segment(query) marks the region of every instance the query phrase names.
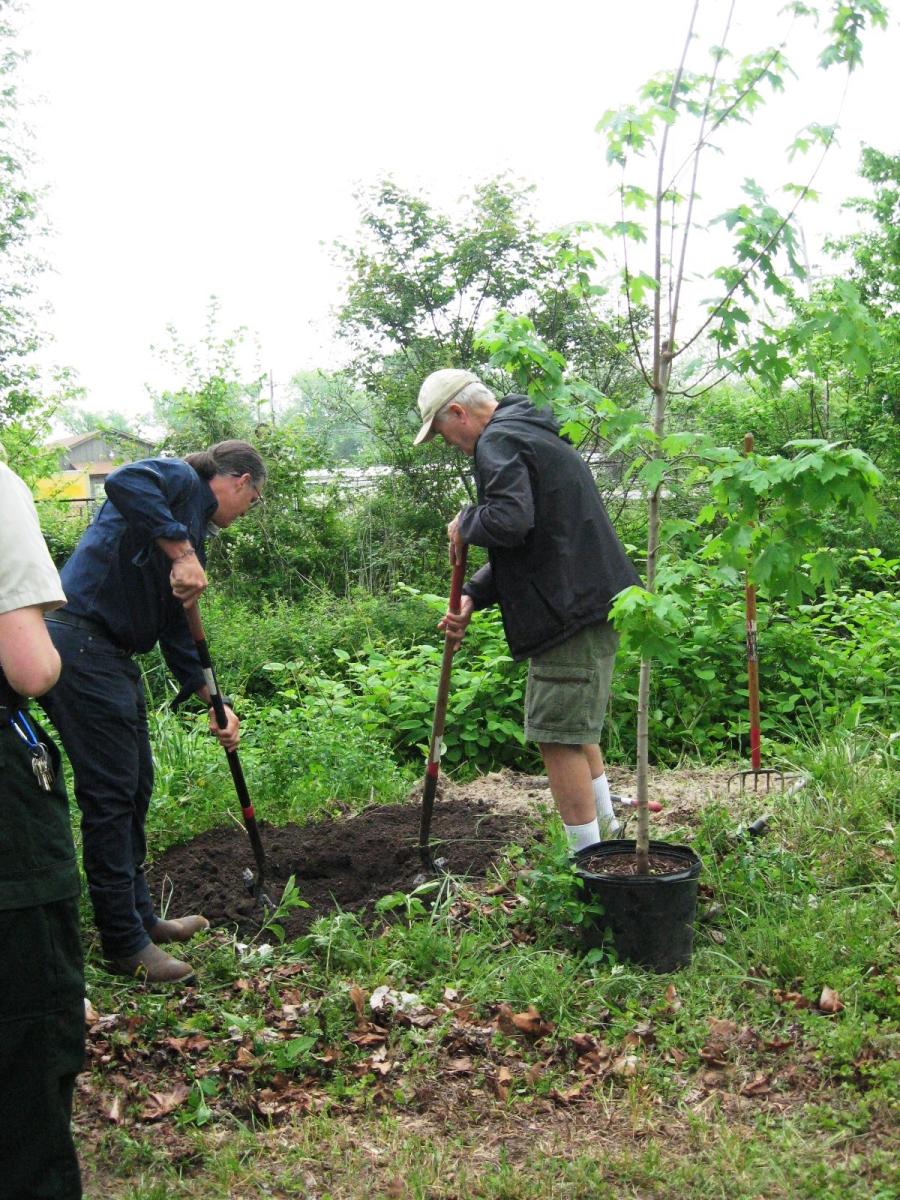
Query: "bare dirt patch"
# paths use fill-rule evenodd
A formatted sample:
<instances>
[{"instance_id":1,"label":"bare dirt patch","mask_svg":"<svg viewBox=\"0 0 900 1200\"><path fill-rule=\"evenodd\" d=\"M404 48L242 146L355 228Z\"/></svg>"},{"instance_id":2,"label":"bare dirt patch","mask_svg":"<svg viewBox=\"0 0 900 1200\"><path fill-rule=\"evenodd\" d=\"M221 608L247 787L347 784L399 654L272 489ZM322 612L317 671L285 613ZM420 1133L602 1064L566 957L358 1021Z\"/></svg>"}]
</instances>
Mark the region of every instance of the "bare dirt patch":
<instances>
[{"instance_id":1,"label":"bare dirt patch","mask_svg":"<svg viewBox=\"0 0 900 1200\"><path fill-rule=\"evenodd\" d=\"M287 937L301 936L317 917L343 910L370 912L378 899L395 892L412 890L421 879L422 869L418 853L420 790L417 786L404 805L373 805L354 816L280 827L261 825L268 866L267 891L277 901L292 874L308 907L291 913L284 924ZM528 844L534 837L538 817L553 808L546 778L505 771L485 775L462 785L445 778L440 784L432 828L436 856L444 860L444 869L455 875L484 879L505 844ZM242 871L255 863L244 830L232 827L208 832L159 856L147 873L156 903L172 912L203 912L215 926L231 926L245 932L259 928L261 910L242 885ZM729 770L701 769L653 774L649 793L664 806L653 818L654 832L695 823L698 811L706 804L725 798ZM612 787L623 795L634 794L634 777L627 772L610 771Z\"/></svg>"}]
</instances>

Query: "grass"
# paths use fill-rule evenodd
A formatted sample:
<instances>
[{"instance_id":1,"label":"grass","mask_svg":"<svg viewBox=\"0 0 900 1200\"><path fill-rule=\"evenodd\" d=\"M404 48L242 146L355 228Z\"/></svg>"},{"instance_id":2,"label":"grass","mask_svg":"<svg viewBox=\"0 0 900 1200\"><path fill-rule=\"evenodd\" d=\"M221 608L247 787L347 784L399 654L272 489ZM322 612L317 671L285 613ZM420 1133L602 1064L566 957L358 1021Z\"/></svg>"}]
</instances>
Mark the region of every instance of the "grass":
<instances>
[{"instance_id":1,"label":"grass","mask_svg":"<svg viewBox=\"0 0 900 1200\"><path fill-rule=\"evenodd\" d=\"M274 824L299 823L325 815L360 808L376 800L386 803L400 802L413 782L413 771L398 768L388 748L342 713L330 719L317 711L313 718L299 709L268 704L256 707L247 699L239 707L244 724L239 755L250 793L258 808L258 816ZM164 706L150 713L155 775L154 797L147 823L148 841L157 853L174 843L188 840L205 831L240 818L240 810L224 751L209 734L206 714L174 713Z\"/></svg>"},{"instance_id":2,"label":"grass","mask_svg":"<svg viewBox=\"0 0 900 1200\"><path fill-rule=\"evenodd\" d=\"M105 975L89 948L88 993L102 1020L90 1036L91 1060L77 1103L77 1133L90 1174L87 1195L119 1200L183 1197L316 1196L318 1200L559 1197L834 1198L888 1200L898 1189L892 1115L897 1101L898 1023L893 872L897 790L892 746L874 733L793 750L811 782L803 793L773 800L771 833L759 840L734 841L735 814L720 807L704 808L698 827L682 832L704 860L702 912L692 964L674 976L657 976L603 954L583 955L576 926L582 911L557 839L550 835L538 858L511 847L489 887L455 885L386 900L382 919L368 929L350 912L321 920L298 942L244 947L220 931L191 948L202 985L180 996L146 991ZM417 996L412 1015L371 1009L368 998L382 985ZM843 1007L830 1013L818 1006L824 987L835 990ZM159 1112L155 1097L173 1097L171 1111Z\"/></svg>"}]
</instances>

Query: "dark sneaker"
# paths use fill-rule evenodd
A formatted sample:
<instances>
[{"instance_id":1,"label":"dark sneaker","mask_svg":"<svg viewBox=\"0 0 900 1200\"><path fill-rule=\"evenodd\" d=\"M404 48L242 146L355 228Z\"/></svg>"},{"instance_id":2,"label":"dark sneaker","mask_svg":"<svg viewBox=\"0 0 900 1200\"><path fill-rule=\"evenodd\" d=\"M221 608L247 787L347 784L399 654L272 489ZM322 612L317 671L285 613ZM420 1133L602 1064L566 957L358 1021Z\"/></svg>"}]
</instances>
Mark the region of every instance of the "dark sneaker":
<instances>
[{"instance_id":1,"label":"dark sneaker","mask_svg":"<svg viewBox=\"0 0 900 1200\"><path fill-rule=\"evenodd\" d=\"M185 917L169 920L159 919L148 931L148 935L156 945L172 942L188 942L196 933L209 928L209 921L201 915L190 915Z\"/></svg>"},{"instance_id":2,"label":"dark sneaker","mask_svg":"<svg viewBox=\"0 0 900 1200\"><path fill-rule=\"evenodd\" d=\"M151 943L135 954L121 959L109 959L108 966L113 973L135 978L148 983L185 983L194 979L194 971L190 965L171 956Z\"/></svg>"}]
</instances>

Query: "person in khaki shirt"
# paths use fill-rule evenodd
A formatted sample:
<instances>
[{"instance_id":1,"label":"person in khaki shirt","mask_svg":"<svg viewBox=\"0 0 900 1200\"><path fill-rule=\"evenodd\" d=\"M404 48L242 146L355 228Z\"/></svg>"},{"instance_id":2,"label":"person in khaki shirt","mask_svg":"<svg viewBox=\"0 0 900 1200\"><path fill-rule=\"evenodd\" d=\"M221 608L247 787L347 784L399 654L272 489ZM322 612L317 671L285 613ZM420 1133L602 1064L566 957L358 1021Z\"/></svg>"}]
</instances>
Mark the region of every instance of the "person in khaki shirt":
<instances>
[{"instance_id":1,"label":"person in khaki shirt","mask_svg":"<svg viewBox=\"0 0 900 1200\"><path fill-rule=\"evenodd\" d=\"M79 925L79 879L58 749L28 707L28 698L43 694L58 680L61 662L45 627L44 613L66 603L59 578L41 534L34 503L25 482L0 461L0 777L3 781L0 814L0 1159L0 1200L28 1200L52 1196L57 1200L77 1200L82 1194L78 1162L71 1132L71 1111L75 1079L82 1066L84 1043L84 986Z\"/></svg>"}]
</instances>

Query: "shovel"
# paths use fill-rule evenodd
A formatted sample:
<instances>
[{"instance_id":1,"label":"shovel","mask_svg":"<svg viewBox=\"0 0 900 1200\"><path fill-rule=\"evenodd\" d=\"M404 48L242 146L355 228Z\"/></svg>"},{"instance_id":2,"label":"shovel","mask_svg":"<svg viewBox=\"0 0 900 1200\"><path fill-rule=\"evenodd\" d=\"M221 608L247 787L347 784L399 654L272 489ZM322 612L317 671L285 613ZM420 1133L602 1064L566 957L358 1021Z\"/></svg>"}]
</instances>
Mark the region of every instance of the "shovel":
<instances>
[{"instance_id":1,"label":"shovel","mask_svg":"<svg viewBox=\"0 0 900 1200\"><path fill-rule=\"evenodd\" d=\"M245 827L252 847L257 867L256 880L248 867L244 869L242 879L252 897L271 909L276 907L262 889L265 875L265 858L252 804L237 751L229 750L226 755L241 809ZM198 605L196 602L185 609L188 625L194 641L219 729L226 728L227 720L223 699L219 690L206 639Z\"/></svg>"},{"instance_id":2,"label":"shovel","mask_svg":"<svg viewBox=\"0 0 900 1200\"><path fill-rule=\"evenodd\" d=\"M439 775L452 663L455 650L454 642L448 632L445 641L432 728L429 757L424 781L419 846L420 859L424 868L430 871L436 870L429 843L433 809ZM449 606L451 612L456 614L460 611L467 552L467 548L464 543L452 570Z\"/></svg>"}]
</instances>

